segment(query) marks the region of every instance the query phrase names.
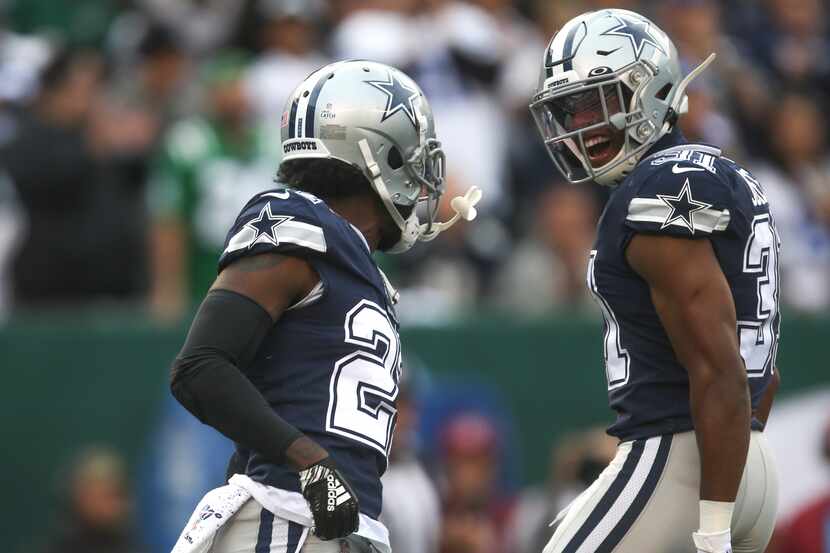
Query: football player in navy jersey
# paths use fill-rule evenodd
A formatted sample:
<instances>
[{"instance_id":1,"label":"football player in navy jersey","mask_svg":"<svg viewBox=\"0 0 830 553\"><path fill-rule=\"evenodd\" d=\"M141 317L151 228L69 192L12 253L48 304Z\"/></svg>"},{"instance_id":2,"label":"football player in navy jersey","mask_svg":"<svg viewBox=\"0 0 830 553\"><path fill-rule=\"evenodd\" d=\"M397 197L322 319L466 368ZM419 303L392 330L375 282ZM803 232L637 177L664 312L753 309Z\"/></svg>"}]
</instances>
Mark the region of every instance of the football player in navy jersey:
<instances>
[{"instance_id":1,"label":"football player in navy jersey","mask_svg":"<svg viewBox=\"0 0 830 553\"><path fill-rule=\"evenodd\" d=\"M539 86L530 107L556 168L572 183L590 181L615 187L598 224L596 243L589 257L587 280L604 316L603 352L609 401L617 416L608 433L620 439L618 454L601 476L562 513L545 553L604 552L631 553L724 552L764 552L774 526L778 488L772 457L762 433L779 379L775 363L779 332L778 291L778 237L764 190L753 176L712 146L688 143L675 125L687 106L685 88L714 56L683 78L674 44L652 21L627 10L609 9L582 14L565 24L552 38L545 53Z\"/></svg>"},{"instance_id":2,"label":"football player in navy jersey","mask_svg":"<svg viewBox=\"0 0 830 553\"><path fill-rule=\"evenodd\" d=\"M278 553L389 550L387 530L378 520L381 509L381 483L395 422L401 354L395 310L396 294L372 257L372 251L403 252L419 240L430 240L461 217L472 220L480 193L475 189L452 202L456 217L441 224L434 219L443 189L444 158L427 101L416 83L397 69L369 61L351 60L327 65L303 81L288 100L282 123L283 158L277 180L287 186L258 194L245 205L227 236L217 279L201 305L172 370L172 393L190 412L234 441L237 447L229 468L230 484L209 493L194 513L173 551Z\"/></svg>"}]
</instances>

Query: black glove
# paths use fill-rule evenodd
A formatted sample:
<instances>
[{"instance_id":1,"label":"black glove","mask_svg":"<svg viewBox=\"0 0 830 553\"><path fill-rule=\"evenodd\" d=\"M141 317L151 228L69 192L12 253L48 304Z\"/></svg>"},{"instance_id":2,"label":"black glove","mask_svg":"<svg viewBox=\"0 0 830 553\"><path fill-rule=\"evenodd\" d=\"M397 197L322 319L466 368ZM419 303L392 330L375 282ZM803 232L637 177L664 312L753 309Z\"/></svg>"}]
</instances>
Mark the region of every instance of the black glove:
<instances>
[{"instance_id":1,"label":"black glove","mask_svg":"<svg viewBox=\"0 0 830 553\"><path fill-rule=\"evenodd\" d=\"M322 540L329 540L346 537L357 530L359 525L359 507L357 497L350 485L335 466L331 458L327 457L321 461L299 472L301 492L309 504L314 520L315 527L313 532Z\"/></svg>"}]
</instances>

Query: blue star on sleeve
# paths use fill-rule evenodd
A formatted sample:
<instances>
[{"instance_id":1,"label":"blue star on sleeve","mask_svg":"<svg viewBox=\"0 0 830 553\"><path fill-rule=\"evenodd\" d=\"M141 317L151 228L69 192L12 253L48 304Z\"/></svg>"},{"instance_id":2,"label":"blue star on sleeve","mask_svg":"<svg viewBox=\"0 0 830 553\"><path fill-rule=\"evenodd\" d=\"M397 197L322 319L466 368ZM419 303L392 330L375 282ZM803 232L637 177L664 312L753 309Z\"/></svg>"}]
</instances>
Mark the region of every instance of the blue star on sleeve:
<instances>
[{"instance_id":1,"label":"blue star on sleeve","mask_svg":"<svg viewBox=\"0 0 830 553\"><path fill-rule=\"evenodd\" d=\"M293 218L290 216L276 215L272 215L270 203L265 203L257 218L252 219L245 226L251 229L256 233L248 246L249 248L258 243L265 242L269 243L275 246L279 246L279 240L277 236L277 227Z\"/></svg>"},{"instance_id":2,"label":"blue star on sleeve","mask_svg":"<svg viewBox=\"0 0 830 553\"><path fill-rule=\"evenodd\" d=\"M219 261L220 270L241 257L269 253L296 255L301 257L309 255L324 255L328 249L325 231L318 213L328 209L324 205L318 208L319 200L294 191L279 189L257 195L243 208L227 235L224 249Z\"/></svg>"},{"instance_id":3,"label":"blue star on sleeve","mask_svg":"<svg viewBox=\"0 0 830 553\"><path fill-rule=\"evenodd\" d=\"M717 177L704 171L678 177L667 166L663 171L656 173L634 188L635 192L628 202L626 226L636 231L697 238L727 231L731 218L731 195L729 187L719 181Z\"/></svg>"},{"instance_id":4,"label":"blue star on sleeve","mask_svg":"<svg viewBox=\"0 0 830 553\"><path fill-rule=\"evenodd\" d=\"M673 224L675 221L679 221L688 228L693 235L695 230L694 213L713 207L712 205L704 202L697 201L692 198L690 189L689 178L686 178L685 182L681 190L677 196L658 194L657 196L670 210L665 220L661 225L661 229Z\"/></svg>"}]
</instances>

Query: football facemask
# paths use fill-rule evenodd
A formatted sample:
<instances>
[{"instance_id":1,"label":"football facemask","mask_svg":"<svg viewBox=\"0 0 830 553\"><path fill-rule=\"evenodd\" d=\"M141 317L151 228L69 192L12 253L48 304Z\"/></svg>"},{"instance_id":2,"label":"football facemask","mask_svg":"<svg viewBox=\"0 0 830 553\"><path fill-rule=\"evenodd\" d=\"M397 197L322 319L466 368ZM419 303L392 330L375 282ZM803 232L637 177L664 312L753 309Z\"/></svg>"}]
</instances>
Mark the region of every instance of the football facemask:
<instances>
[{"instance_id":1,"label":"football facemask","mask_svg":"<svg viewBox=\"0 0 830 553\"><path fill-rule=\"evenodd\" d=\"M597 179L627 161L631 156L635 156L644 145L633 140L630 130L637 128L636 132L645 138L654 133L653 125L643 121L643 108L634 100L633 91L622 80L612 75L580 82L538 95L530 108L549 153L560 172L571 182L580 182Z\"/></svg>"}]
</instances>

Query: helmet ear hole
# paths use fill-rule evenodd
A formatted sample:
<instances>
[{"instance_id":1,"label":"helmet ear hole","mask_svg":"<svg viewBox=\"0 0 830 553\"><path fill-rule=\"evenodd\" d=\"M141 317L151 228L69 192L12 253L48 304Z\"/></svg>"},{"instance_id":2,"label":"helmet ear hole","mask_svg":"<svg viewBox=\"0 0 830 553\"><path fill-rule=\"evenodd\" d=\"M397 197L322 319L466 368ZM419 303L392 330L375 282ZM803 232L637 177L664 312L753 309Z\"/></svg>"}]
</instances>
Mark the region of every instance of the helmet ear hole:
<instances>
[{"instance_id":1,"label":"helmet ear hole","mask_svg":"<svg viewBox=\"0 0 830 553\"><path fill-rule=\"evenodd\" d=\"M673 87L673 83L667 83L657 92L655 96L657 99L665 101L668 95Z\"/></svg>"},{"instance_id":2,"label":"helmet ear hole","mask_svg":"<svg viewBox=\"0 0 830 553\"><path fill-rule=\"evenodd\" d=\"M392 146L389 150L387 157L387 163L391 169L396 170L403 166L403 159L400 150L396 146Z\"/></svg>"}]
</instances>

